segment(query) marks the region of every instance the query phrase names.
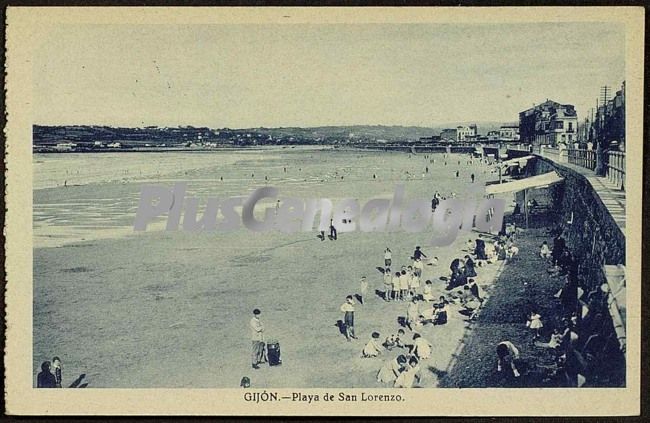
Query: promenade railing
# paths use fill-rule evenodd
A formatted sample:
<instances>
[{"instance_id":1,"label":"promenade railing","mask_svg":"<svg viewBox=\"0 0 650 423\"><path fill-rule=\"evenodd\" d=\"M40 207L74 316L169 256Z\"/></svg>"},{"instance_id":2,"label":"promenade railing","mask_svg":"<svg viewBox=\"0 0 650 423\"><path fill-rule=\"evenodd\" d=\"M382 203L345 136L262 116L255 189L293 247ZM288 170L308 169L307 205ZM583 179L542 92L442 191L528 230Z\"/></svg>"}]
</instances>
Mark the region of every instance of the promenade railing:
<instances>
[{"instance_id":1,"label":"promenade railing","mask_svg":"<svg viewBox=\"0 0 650 423\"><path fill-rule=\"evenodd\" d=\"M595 170L596 166L596 153L594 150L580 149L568 149L568 162L572 164L592 170Z\"/></svg>"},{"instance_id":2,"label":"promenade railing","mask_svg":"<svg viewBox=\"0 0 650 423\"><path fill-rule=\"evenodd\" d=\"M565 163L568 161L567 156L567 149L565 148L560 149L555 147L547 146L540 146L540 154L545 157L547 157L556 162L561 163Z\"/></svg>"},{"instance_id":3,"label":"promenade railing","mask_svg":"<svg viewBox=\"0 0 650 423\"><path fill-rule=\"evenodd\" d=\"M625 175L626 171L625 160L625 152L617 151L610 151L606 153L608 157L607 172L607 176L608 180L621 190L625 190Z\"/></svg>"}]
</instances>

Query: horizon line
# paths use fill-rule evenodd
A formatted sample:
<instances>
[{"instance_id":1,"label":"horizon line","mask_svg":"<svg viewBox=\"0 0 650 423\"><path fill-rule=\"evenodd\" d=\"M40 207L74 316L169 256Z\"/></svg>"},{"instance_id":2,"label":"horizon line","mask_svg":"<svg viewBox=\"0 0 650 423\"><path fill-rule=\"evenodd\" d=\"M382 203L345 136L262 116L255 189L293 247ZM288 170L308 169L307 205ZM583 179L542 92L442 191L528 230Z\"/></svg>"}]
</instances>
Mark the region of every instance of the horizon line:
<instances>
[{"instance_id":1,"label":"horizon line","mask_svg":"<svg viewBox=\"0 0 650 423\"><path fill-rule=\"evenodd\" d=\"M251 126L243 127L223 126L219 127L204 125L179 124L175 125L151 125L129 126L110 124L84 123L60 123L56 124L48 123L33 123L32 126L48 126L52 127L75 126L101 127L118 128L179 128L186 127L197 128L220 129L242 130L251 129L283 129L288 128L311 129L331 127L394 127L411 128L434 129L441 127L448 127L452 129L456 128L460 124L472 125L487 124L496 124L507 125L519 122L517 121L484 120L482 121L458 121L436 124L433 126L424 126L413 124L363 124L359 123L351 124L333 124L311 125L303 126L297 125L275 126Z\"/></svg>"}]
</instances>

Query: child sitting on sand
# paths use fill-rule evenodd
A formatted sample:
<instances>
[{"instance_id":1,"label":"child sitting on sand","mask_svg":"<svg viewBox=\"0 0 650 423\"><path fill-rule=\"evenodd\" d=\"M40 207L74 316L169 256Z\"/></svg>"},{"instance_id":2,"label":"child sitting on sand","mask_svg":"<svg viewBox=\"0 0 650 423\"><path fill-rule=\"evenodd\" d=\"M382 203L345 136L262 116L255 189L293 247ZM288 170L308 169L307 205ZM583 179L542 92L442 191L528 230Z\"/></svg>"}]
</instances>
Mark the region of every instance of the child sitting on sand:
<instances>
[{"instance_id":1,"label":"child sitting on sand","mask_svg":"<svg viewBox=\"0 0 650 423\"><path fill-rule=\"evenodd\" d=\"M503 372L508 378L513 377L519 377L520 374L516 366L515 362L519 357L519 351L510 341L503 341L497 345L496 351L497 353L497 371L501 373Z\"/></svg>"},{"instance_id":2,"label":"child sitting on sand","mask_svg":"<svg viewBox=\"0 0 650 423\"><path fill-rule=\"evenodd\" d=\"M552 349L557 352L562 343L563 335L559 328L556 327L553 332L549 340L549 342L545 343L537 341L534 341L534 345L538 347L547 348Z\"/></svg>"},{"instance_id":3,"label":"child sitting on sand","mask_svg":"<svg viewBox=\"0 0 650 423\"><path fill-rule=\"evenodd\" d=\"M420 371L419 360L415 357L411 357L408 364L399 375L395 381L394 388L411 388L420 381Z\"/></svg>"},{"instance_id":4,"label":"child sitting on sand","mask_svg":"<svg viewBox=\"0 0 650 423\"><path fill-rule=\"evenodd\" d=\"M540 248L540 257L544 259L549 259L551 256L551 251L546 241L543 241L543 242Z\"/></svg>"},{"instance_id":5,"label":"child sitting on sand","mask_svg":"<svg viewBox=\"0 0 650 423\"><path fill-rule=\"evenodd\" d=\"M407 362L407 358L403 355L400 355L394 359L388 360L384 364L380 369L377 375L377 381L381 383L391 383L395 381L402 371Z\"/></svg>"},{"instance_id":6,"label":"child sitting on sand","mask_svg":"<svg viewBox=\"0 0 650 423\"><path fill-rule=\"evenodd\" d=\"M402 343L401 338L405 335L405 331L404 330L400 328L397 332L397 334L393 334L386 338L385 343L384 341L383 346L389 351L390 351L394 348L404 348L404 344Z\"/></svg>"},{"instance_id":7,"label":"child sitting on sand","mask_svg":"<svg viewBox=\"0 0 650 423\"><path fill-rule=\"evenodd\" d=\"M433 324L438 325L446 324L448 318L449 312L449 308L448 306L449 302L441 295L440 301L436 306L436 310L434 315Z\"/></svg>"},{"instance_id":8,"label":"child sitting on sand","mask_svg":"<svg viewBox=\"0 0 650 423\"><path fill-rule=\"evenodd\" d=\"M379 344L379 340L380 334L377 332L372 332L371 338L363 349L361 355L362 358L369 358L376 357L381 354L383 347Z\"/></svg>"},{"instance_id":9,"label":"child sitting on sand","mask_svg":"<svg viewBox=\"0 0 650 423\"><path fill-rule=\"evenodd\" d=\"M466 244L466 248L468 252L470 252L474 251L474 241L471 240L473 239L469 239Z\"/></svg>"},{"instance_id":10,"label":"child sitting on sand","mask_svg":"<svg viewBox=\"0 0 650 423\"><path fill-rule=\"evenodd\" d=\"M427 308L422 311L415 324L417 326L422 326L430 323L433 324L436 310L436 304L432 304L431 307Z\"/></svg>"},{"instance_id":11,"label":"child sitting on sand","mask_svg":"<svg viewBox=\"0 0 650 423\"><path fill-rule=\"evenodd\" d=\"M506 253L506 257L508 260L512 260L515 256L517 256L519 252L519 248L513 244L507 249Z\"/></svg>"},{"instance_id":12,"label":"child sitting on sand","mask_svg":"<svg viewBox=\"0 0 650 423\"><path fill-rule=\"evenodd\" d=\"M412 352L416 356L421 360L424 359L428 359L431 355L432 349L432 345L418 333L413 335L414 345Z\"/></svg>"}]
</instances>

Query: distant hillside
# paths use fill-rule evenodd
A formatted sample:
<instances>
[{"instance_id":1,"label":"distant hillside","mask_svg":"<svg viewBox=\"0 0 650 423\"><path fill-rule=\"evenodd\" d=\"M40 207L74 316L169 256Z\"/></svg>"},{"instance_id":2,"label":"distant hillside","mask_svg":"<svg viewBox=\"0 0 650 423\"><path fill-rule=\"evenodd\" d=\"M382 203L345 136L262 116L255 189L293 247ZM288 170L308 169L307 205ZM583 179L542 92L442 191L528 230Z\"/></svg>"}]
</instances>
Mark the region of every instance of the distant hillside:
<instances>
[{"instance_id":1,"label":"distant hillside","mask_svg":"<svg viewBox=\"0 0 650 423\"><path fill-rule=\"evenodd\" d=\"M214 129L203 127L184 126L180 127L160 127L152 126L141 128L132 128L82 125L66 126L48 126L34 125L33 130L33 141L35 146L51 146L61 143L72 143L84 147L118 142L125 146L183 146L197 143L201 144L209 143L221 145L329 144L370 143L380 141L398 142L403 141L414 141L424 137L439 135L442 129L475 123L478 127L479 133L483 135L492 130L498 129L503 123L499 122L459 122L433 126L429 128L414 126L356 125L349 126L295 127L233 129L229 128Z\"/></svg>"},{"instance_id":2,"label":"distant hillside","mask_svg":"<svg viewBox=\"0 0 650 423\"><path fill-rule=\"evenodd\" d=\"M289 136L306 136L326 138L360 138L394 140L400 140L409 139L414 140L424 137L429 137L433 135L439 135L442 130L446 128L454 128L458 126L467 126L471 124L477 124L479 134L486 135L489 131L498 130L500 126L512 123L496 122L471 122L455 122L444 124L439 124L431 127L405 126L363 125L310 127L306 128L292 127L268 128L250 128L245 130L271 134Z\"/></svg>"},{"instance_id":3,"label":"distant hillside","mask_svg":"<svg viewBox=\"0 0 650 423\"><path fill-rule=\"evenodd\" d=\"M393 141L409 139L415 140L421 137L431 136L436 131L432 128L428 128L412 126L354 125L352 126L333 126L311 127L306 128L294 127L266 128L251 128L246 130L270 135L274 137L296 137L318 139L324 140L345 139L353 139L372 140L383 139Z\"/></svg>"}]
</instances>

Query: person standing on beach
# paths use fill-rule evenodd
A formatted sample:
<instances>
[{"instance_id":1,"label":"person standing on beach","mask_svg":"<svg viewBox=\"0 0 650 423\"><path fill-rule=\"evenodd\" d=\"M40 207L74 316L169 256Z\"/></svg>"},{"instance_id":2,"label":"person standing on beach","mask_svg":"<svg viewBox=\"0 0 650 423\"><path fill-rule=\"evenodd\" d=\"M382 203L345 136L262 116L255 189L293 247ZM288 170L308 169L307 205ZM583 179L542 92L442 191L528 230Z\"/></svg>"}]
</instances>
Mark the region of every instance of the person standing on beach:
<instances>
[{"instance_id":1,"label":"person standing on beach","mask_svg":"<svg viewBox=\"0 0 650 423\"><path fill-rule=\"evenodd\" d=\"M51 366L49 361L46 361L41 364L41 372L37 376L37 388L56 388L56 379L54 375L50 371Z\"/></svg>"},{"instance_id":2,"label":"person standing on beach","mask_svg":"<svg viewBox=\"0 0 650 423\"><path fill-rule=\"evenodd\" d=\"M424 264L421 259L422 258L415 258L414 261L413 265L414 271L415 276L421 277L424 268Z\"/></svg>"},{"instance_id":3,"label":"person standing on beach","mask_svg":"<svg viewBox=\"0 0 650 423\"><path fill-rule=\"evenodd\" d=\"M333 223L333 219L330 219L330 239L335 240L337 239L337 231Z\"/></svg>"},{"instance_id":4,"label":"person standing on beach","mask_svg":"<svg viewBox=\"0 0 650 423\"><path fill-rule=\"evenodd\" d=\"M419 274L418 274L414 272L411 277L409 285L409 295L415 298L419 295L419 293L421 281Z\"/></svg>"},{"instance_id":5,"label":"person standing on beach","mask_svg":"<svg viewBox=\"0 0 650 423\"><path fill-rule=\"evenodd\" d=\"M401 274L398 270L398 272L395 272L394 276L392 278L392 299L396 300L396 301L400 299L401 281Z\"/></svg>"},{"instance_id":6,"label":"person standing on beach","mask_svg":"<svg viewBox=\"0 0 650 423\"><path fill-rule=\"evenodd\" d=\"M352 339L357 339L354 332L354 301L352 295L348 295L345 302L341 305L340 309L344 314L344 319L345 335L347 340L350 341L352 337Z\"/></svg>"},{"instance_id":7,"label":"person standing on beach","mask_svg":"<svg viewBox=\"0 0 650 423\"><path fill-rule=\"evenodd\" d=\"M266 362L264 351L265 347L264 338L264 326L260 319L261 312L258 308L253 311L253 316L250 321L251 336L252 344L252 369L259 369L259 364Z\"/></svg>"},{"instance_id":8,"label":"person standing on beach","mask_svg":"<svg viewBox=\"0 0 650 423\"><path fill-rule=\"evenodd\" d=\"M368 286L368 282L366 276L362 276L360 282L360 289L359 300L360 304L364 305L364 297L367 297Z\"/></svg>"},{"instance_id":9,"label":"person standing on beach","mask_svg":"<svg viewBox=\"0 0 650 423\"><path fill-rule=\"evenodd\" d=\"M412 301L408 304L405 323L409 330L413 331L413 326L417 321L420 314L416 297L412 297Z\"/></svg>"},{"instance_id":10,"label":"person standing on beach","mask_svg":"<svg viewBox=\"0 0 650 423\"><path fill-rule=\"evenodd\" d=\"M551 252L552 262L554 266L557 265L560 258L566 247L566 243L564 239L560 233L553 241L553 248Z\"/></svg>"},{"instance_id":11,"label":"person standing on beach","mask_svg":"<svg viewBox=\"0 0 650 423\"><path fill-rule=\"evenodd\" d=\"M473 172L471 175L471 181L473 184L475 180L475 176Z\"/></svg>"},{"instance_id":12,"label":"person standing on beach","mask_svg":"<svg viewBox=\"0 0 650 423\"><path fill-rule=\"evenodd\" d=\"M391 273L390 268L385 268L383 277L384 291L384 300L389 302L392 295L392 277Z\"/></svg>"},{"instance_id":13,"label":"person standing on beach","mask_svg":"<svg viewBox=\"0 0 650 423\"><path fill-rule=\"evenodd\" d=\"M52 372L55 377L55 387L58 388L62 388L62 370L61 361L59 357L55 356L52 360L52 367L54 371Z\"/></svg>"},{"instance_id":14,"label":"person standing on beach","mask_svg":"<svg viewBox=\"0 0 650 423\"><path fill-rule=\"evenodd\" d=\"M392 265L392 250L391 252L390 248L386 247L384 255L385 267L388 268Z\"/></svg>"},{"instance_id":15,"label":"person standing on beach","mask_svg":"<svg viewBox=\"0 0 650 423\"><path fill-rule=\"evenodd\" d=\"M408 272L405 270L401 270L401 272L399 278L400 286L400 290L399 299L402 301L408 298L409 283L410 275L406 273Z\"/></svg>"}]
</instances>

